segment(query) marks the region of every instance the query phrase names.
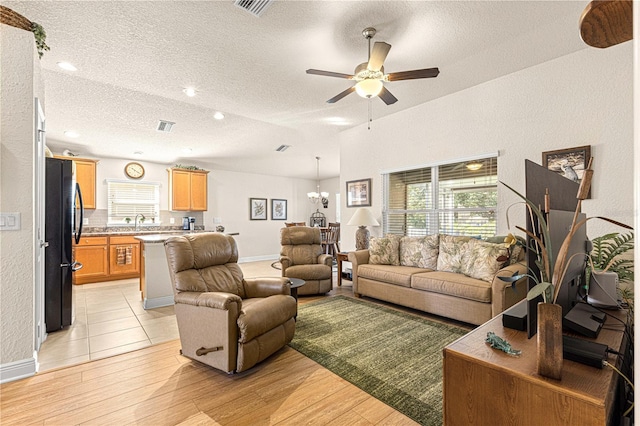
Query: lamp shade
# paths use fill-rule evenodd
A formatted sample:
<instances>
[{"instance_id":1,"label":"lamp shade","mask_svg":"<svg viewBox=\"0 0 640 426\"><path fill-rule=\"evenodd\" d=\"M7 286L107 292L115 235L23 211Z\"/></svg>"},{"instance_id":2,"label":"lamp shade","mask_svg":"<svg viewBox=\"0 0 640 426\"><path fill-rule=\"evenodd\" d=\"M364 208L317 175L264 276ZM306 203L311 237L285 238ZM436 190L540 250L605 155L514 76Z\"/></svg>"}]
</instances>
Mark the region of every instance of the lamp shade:
<instances>
[{"instance_id":1,"label":"lamp shade","mask_svg":"<svg viewBox=\"0 0 640 426\"><path fill-rule=\"evenodd\" d=\"M355 212L347 224L347 225L366 226L379 226L378 222L369 209L360 207Z\"/></svg>"},{"instance_id":2,"label":"lamp shade","mask_svg":"<svg viewBox=\"0 0 640 426\"><path fill-rule=\"evenodd\" d=\"M378 79L369 78L361 81L356 84L355 88L358 95L365 98L370 98L378 95L382 89L383 85L382 81Z\"/></svg>"}]
</instances>

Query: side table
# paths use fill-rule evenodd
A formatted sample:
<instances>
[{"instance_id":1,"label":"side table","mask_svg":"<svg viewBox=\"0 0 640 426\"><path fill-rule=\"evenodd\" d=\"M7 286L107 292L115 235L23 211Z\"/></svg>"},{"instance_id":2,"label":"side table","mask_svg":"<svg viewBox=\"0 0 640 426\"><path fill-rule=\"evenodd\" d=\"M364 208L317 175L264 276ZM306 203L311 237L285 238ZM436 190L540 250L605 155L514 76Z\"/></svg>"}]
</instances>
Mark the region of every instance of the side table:
<instances>
[{"instance_id":1,"label":"side table","mask_svg":"<svg viewBox=\"0 0 640 426\"><path fill-rule=\"evenodd\" d=\"M289 278L290 283L291 295L296 301L296 305L298 301L298 288L306 284L306 281L302 279L296 278ZM296 309L296 315L294 316L294 320L297 320L297 307Z\"/></svg>"},{"instance_id":2,"label":"side table","mask_svg":"<svg viewBox=\"0 0 640 426\"><path fill-rule=\"evenodd\" d=\"M346 252L338 252L340 253L336 253L337 265L337 285L340 286L342 285L342 262L348 260L348 253Z\"/></svg>"}]
</instances>

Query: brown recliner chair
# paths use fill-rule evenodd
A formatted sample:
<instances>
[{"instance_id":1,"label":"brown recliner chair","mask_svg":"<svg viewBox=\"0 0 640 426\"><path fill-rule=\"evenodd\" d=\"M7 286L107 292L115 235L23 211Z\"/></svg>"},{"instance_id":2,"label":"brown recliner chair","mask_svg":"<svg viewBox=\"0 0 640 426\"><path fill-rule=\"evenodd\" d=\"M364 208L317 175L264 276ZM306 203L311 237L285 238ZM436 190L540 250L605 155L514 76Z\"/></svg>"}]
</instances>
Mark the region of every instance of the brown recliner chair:
<instances>
[{"instance_id":1,"label":"brown recliner chair","mask_svg":"<svg viewBox=\"0 0 640 426\"><path fill-rule=\"evenodd\" d=\"M291 295L289 280L284 278L266 278L244 279L243 274L237 263L238 257L237 247L233 238L219 233L202 233L168 238L164 244L174 291L175 309L183 355L229 373L247 370L277 351L292 340L295 329L296 301Z\"/></svg>"},{"instance_id":2,"label":"brown recliner chair","mask_svg":"<svg viewBox=\"0 0 640 426\"><path fill-rule=\"evenodd\" d=\"M281 243L280 262L282 266L282 277L305 279L306 284L298 289L298 295L320 294L328 292L332 289L332 256L323 253L320 229L316 227L286 227L281 229Z\"/></svg>"}]
</instances>

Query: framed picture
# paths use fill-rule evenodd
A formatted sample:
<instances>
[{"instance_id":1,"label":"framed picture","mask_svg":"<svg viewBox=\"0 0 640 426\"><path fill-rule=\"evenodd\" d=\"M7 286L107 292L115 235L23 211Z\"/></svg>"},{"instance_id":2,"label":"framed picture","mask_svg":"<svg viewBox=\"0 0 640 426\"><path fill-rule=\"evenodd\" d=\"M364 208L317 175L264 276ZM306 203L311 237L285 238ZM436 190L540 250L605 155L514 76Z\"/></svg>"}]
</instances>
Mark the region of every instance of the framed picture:
<instances>
[{"instance_id":1,"label":"framed picture","mask_svg":"<svg viewBox=\"0 0 640 426\"><path fill-rule=\"evenodd\" d=\"M544 152L542 154L542 165L548 169L557 173L575 182L580 183L582 179L585 170L591 157L591 146L582 146L573 148Z\"/></svg>"},{"instance_id":2,"label":"framed picture","mask_svg":"<svg viewBox=\"0 0 640 426\"><path fill-rule=\"evenodd\" d=\"M250 198L250 220L267 220L267 199L259 198Z\"/></svg>"},{"instance_id":3,"label":"framed picture","mask_svg":"<svg viewBox=\"0 0 640 426\"><path fill-rule=\"evenodd\" d=\"M271 199L271 220L287 220L287 200L279 199Z\"/></svg>"},{"instance_id":4,"label":"framed picture","mask_svg":"<svg viewBox=\"0 0 640 426\"><path fill-rule=\"evenodd\" d=\"M352 207L371 206L371 178L351 181L346 182L347 207Z\"/></svg>"}]
</instances>

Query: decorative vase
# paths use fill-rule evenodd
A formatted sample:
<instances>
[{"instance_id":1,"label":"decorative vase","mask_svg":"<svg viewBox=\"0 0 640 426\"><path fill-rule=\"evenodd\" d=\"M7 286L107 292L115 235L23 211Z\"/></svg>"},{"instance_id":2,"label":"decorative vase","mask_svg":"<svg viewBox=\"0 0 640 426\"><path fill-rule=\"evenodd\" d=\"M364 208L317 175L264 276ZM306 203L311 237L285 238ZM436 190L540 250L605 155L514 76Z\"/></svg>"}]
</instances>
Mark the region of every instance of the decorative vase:
<instances>
[{"instance_id":1,"label":"decorative vase","mask_svg":"<svg viewBox=\"0 0 640 426\"><path fill-rule=\"evenodd\" d=\"M361 224L356 232L356 250L364 250L369 248L369 243L370 233L366 226Z\"/></svg>"},{"instance_id":2,"label":"decorative vase","mask_svg":"<svg viewBox=\"0 0 640 426\"><path fill-rule=\"evenodd\" d=\"M561 379L563 360L562 314L562 308L559 304L543 303L537 304L537 319L538 323L537 342L537 372L542 376L558 380Z\"/></svg>"}]
</instances>

